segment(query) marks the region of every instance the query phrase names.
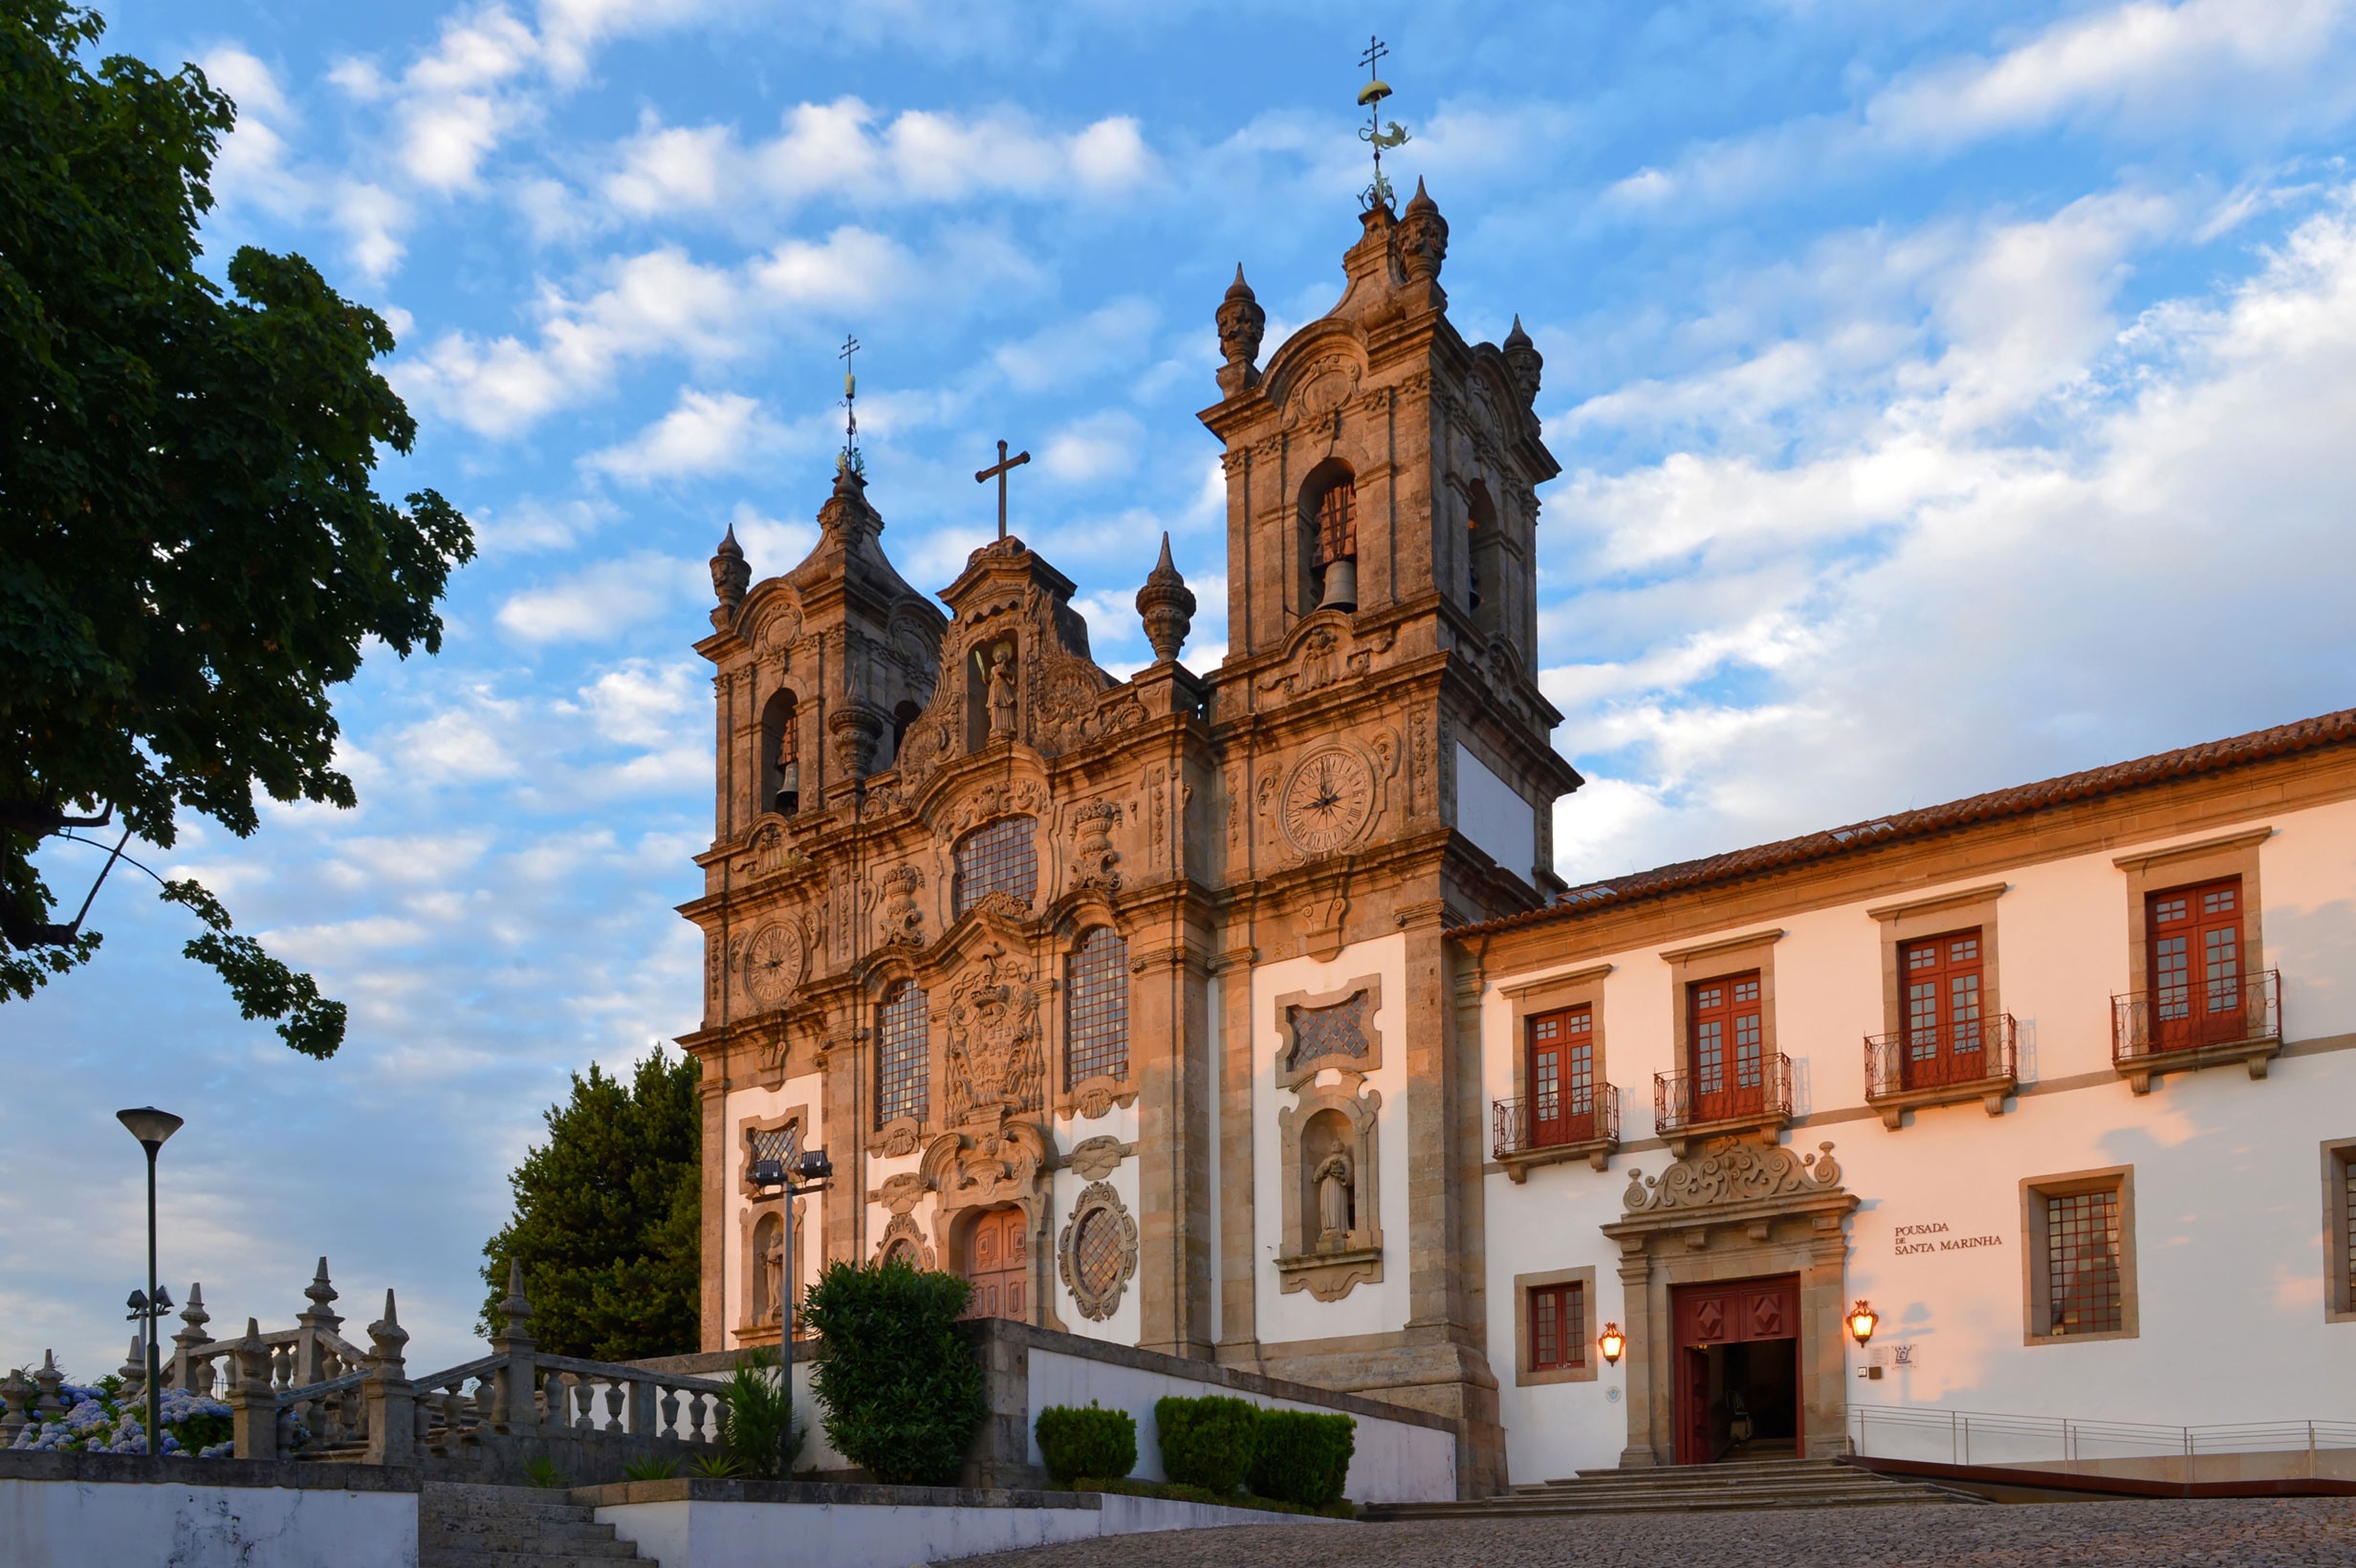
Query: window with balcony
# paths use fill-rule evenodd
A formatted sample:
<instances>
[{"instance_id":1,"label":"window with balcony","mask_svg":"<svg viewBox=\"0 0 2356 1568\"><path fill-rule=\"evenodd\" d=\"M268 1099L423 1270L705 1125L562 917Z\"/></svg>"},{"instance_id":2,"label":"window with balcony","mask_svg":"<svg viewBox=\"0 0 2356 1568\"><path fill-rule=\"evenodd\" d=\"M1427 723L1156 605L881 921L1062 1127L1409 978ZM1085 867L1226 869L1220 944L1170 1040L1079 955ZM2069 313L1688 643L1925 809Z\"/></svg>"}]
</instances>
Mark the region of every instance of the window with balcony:
<instances>
[{"instance_id":1,"label":"window with balcony","mask_svg":"<svg viewBox=\"0 0 2356 1568\"><path fill-rule=\"evenodd\" d=\"M1494 1155L1514 1182L1523 1182L1534 1165L1584 1158L1599 1170L1606 1169L1619 1136L1620 1101L1619 1089L1605 1081L1601 1003L1603 978L1613 967L1606 965L1507 988L1514 1004L1516 1054L1513 1063L1515 1097L1494 1100Z\"/></svg>"},{"instance_id":2,"label":"window with balcony","mask_svg":"<svg viewBox=\"0 0 2356 1568\"><path fill-rule=\"evenodd\" d=\"M2137 1094L2148 1093L2168 1073L2242 1062L2253 1078L2262 1078L2281 1047L2280 975L2263 964L2258 851L2274 830L2261 827L2225 837L2115 857L2114 861L2126 875L2130 928L2130 989L2113 997L2113 1064Z\"/></svg>"},{"instance_id":3,"label":"window with balcony","mask_svg":"<svg viewBox=\"0 0 2356 1568\"><path fill-rule=\"evenodd\" d=\"M1757 972L1692 983L1689 988L1690 1035L1689 1070L1692 1082L1693 1121L1717 1122L1756 1113L1759 1106L1763 1083L1761 986Z\"/></svg>"},{"instance_id":4,"label":"window with balcony","mask_svg":"<svg viewBox=\"0 0 2356 1568\"><path fill-rule=\"evenodd\" d=\"M1654 1125L1676 1157L1684 1158L1693 1138L1786 1125L1792 1115L1792 1065L1777 1048L1772 949L1783 933L1777 928L1660 953L1675 980L1676 1070L1654 1076Z\"/></svg>"},{"instance_id":5,"label":"window with balcony","mask_svg":"<svg viewBox=\"0 0 2356 1568\"><path fill-rule=\"evenodd\" d=\"M2025 1339L2030 1344L2135 1337L2138 1332L2138 1296L2135 1274L2134 1209L2131 1166L2027 1179L2022 1184L2024 1232L2030 1288L2026 1305Z\"/></svg>"},{"instance_id":6,"label":"window with balcony","mask_svg":"<svg viewBox=\"0 0 2356 1568\"><path fill-rule=\"evenodd\" d=\"M1867 1100L1881 1106L1887 1123L1895 1127L1907 1107L1983 1098L1996 1115L2016 1075L2015 1023L1994 1010L1985 928L1973 927L1898 941L1895 955L1900 1029L1865 1040Z\"/></svg>"},{"instance_id":7,"label":"window with balcony","mask_svg":"<svg viewBox=\"0 0 2356 1568\"><path fill-rule=\"evenodd\" d=\"M1579 1007L1527 1019L1527 1077L1530 1142L1533 1146L1548 1146L1580 1141L1593 1136L1595 1078L1591 1007Z\"/></svg>"}]
</instances>

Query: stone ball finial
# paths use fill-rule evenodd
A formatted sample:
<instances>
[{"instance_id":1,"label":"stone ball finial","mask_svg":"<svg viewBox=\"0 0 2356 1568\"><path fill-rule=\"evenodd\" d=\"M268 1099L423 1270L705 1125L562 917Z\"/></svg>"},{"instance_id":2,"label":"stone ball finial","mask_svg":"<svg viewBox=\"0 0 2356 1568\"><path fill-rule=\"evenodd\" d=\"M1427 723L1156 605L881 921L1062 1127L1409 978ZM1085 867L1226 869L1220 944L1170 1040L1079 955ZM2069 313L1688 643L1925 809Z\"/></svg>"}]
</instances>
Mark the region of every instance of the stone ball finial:
<instances>
[{"instance_id":1,"label":"stone ball finial","mask_svg":"<svg viewBox=\"0 0 2356 1568\"><path fill-rule=\"evenodd\" d=\"M1419 177L1417 190L1401 216L1398 232L1402 263L1410 280L1425 284L1436 280L1445 260L1450 228Z\"/></svg>"},{"instance_id":2,"label":"stone ball finial","mask_svg":"<svg viewBox=\"0 0 2356 1568\"><path fill-rule=\"evenodd\" d=\"M1541 385L1542 357L1516 315L1513 326L1502 346L1502 353L1525 406L1533 404Z\"/></svg>"},{"instance_id":3,"label":"stone ball finial","mask_svg":"<svg viewBox=\"0 0 2356 1568\"><path fill-rule=\"evenodd\" d=\"M717 602L711 618L715 629L725 629L731 623L750 585L752 573L744 554L734 537L731 524L709 562L711 579Z\"/></svg>"},{"instance_id":4,"label":"stone ball finial","mask_svg":"<svg viewBox=\"0 0 2356 1568\"><path fill-rule=\"evenodd\" d=\"M1257 382L1259 376L1255 361L1264 335L1266 315L1245 278L1240 262L1233 280L1215 315L1224 364L1216 376L1223 392L1231 395Z\"/></svg>"},{"instance_id":5,"label":"stone ball finial","mask_svg":"<svg viewBox=\"0 0 2356 1568\"><path fill-rule=\"evenodd\" d=\"M1173 564L1168 533L1165 531L1158 561L1136 597L1136 604L1158 663L1174 662L1189 632L1191 618L1197 607L1196 598Z\"/></svg>"}]
</instances>

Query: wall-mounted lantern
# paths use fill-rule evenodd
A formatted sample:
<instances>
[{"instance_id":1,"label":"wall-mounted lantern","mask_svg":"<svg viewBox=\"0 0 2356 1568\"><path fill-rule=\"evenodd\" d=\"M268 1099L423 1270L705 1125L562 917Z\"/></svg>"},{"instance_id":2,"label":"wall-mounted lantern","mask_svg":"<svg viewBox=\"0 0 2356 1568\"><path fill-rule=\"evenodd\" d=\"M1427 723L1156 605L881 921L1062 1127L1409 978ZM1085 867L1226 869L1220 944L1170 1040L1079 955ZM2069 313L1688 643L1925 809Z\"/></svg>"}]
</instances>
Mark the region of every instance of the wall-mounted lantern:
<instances>
[{"instance_id":1,"label":"wall-mounted lantern","mask_svg":"<svg viewBox=\"0 0 2356 1568\"><path fill-rule=\"evenodd\" d=\"M1598 1340L1600 1351L1607 1364L1615 1365L1625 1351L1625 1338L1616 1322L1606 1322Z\"/></svg>"},{"instance_id":2,"label":"wall-mounted lantern","mask_svg":"<svg viewBox=\"0 0 2356 1568\"><path fill-rule=\"evenodd\" d=\"M1878 1323L1878 1315L1865 1299L1858 1299L1849 1311L1846 1320L1847 1327L1859 1345L1863 1346L1869 1340Z\"/></svg>"}]
</instances>

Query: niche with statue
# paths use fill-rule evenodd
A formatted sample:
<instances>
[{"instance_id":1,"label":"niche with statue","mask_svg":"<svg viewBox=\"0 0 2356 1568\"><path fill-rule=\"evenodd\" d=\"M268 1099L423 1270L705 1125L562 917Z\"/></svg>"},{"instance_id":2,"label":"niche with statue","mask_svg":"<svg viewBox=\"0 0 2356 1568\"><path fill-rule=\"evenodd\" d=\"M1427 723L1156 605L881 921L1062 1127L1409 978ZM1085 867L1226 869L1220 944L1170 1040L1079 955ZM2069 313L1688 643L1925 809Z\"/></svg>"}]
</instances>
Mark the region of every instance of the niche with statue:
<instances>
[{"instance_id":1,"label":"niche with statue","mask_svg":"<svg viewBox=\"0 0 2356 1568\"><path fill-rule=\"evenodd\" d=\"M1366 1085L1366 1076L1381 1065L1381 1037L1372 1021L1380 1010L1380 980L1370 977L1325 994L1296 993L1276 998L1280 1045L1276 1063L1279 1086L1293 1092L1297 1102L1277 1112L1283 1165L1283 1238L1276 1263L1285 1293L1305 1290L1320 1301L1341 1300L1358 1284L1382 1281L1383 1247L1377 1177L1381 1094Z\"/></svg>"}]
</instances>

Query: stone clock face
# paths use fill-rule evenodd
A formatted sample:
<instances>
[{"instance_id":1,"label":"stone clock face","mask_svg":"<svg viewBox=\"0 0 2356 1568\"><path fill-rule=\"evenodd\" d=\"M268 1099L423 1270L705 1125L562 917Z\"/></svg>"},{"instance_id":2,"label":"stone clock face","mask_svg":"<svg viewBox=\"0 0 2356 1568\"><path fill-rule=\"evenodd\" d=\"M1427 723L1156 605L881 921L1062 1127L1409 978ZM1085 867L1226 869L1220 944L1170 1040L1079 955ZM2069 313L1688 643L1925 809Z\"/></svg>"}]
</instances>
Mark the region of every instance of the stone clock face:
<instances>
[{"instance_id":1,"label":"stone clock face","mask_svg":"<svg viewBox=\"0 0 2356 1568\"><path fill-rule=\"evenodd\" d=\"M1315 751L1298 764L1282 792L1280 814L1285 832L1298 848L1310 855L1332 852L1355 840L1370 822L1374 806L1374 779L1366 763L1354 752L1341 748Z\"/></svg>"},{"instance_id":2,"label":"stone clock face","mask_svg":"<svg viewBox=\"0 0 2356 1568\"><path fill-rule=\"evenodd\" d=\"M804 951L801 937L792 926L772 925L755 933L746 947L743 962L746 991L753 1002L766 1009L780 1006L798 985L802 977Z\"/></svg>"}]
</instances>

